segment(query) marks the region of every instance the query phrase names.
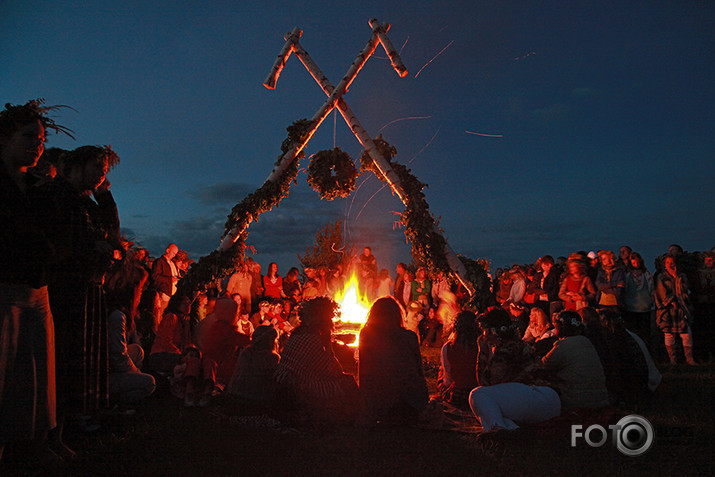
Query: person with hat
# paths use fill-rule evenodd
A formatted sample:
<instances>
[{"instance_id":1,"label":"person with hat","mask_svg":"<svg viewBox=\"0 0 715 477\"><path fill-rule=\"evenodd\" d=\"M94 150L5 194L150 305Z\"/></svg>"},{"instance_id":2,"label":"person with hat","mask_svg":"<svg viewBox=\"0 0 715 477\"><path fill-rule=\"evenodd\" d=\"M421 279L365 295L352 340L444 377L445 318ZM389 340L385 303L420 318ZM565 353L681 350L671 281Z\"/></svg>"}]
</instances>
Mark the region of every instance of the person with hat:
<instances>
[{"instance_id":1,"label":"person with hat","mask_svg":"<svg viewBox=\"0 0 715 477\"><path fill-rule=\"evenodd\" d=\"M586 272L589 277L594 284L595 282L598 271L601 267L600 260L597 253L594 251L590 251L587 255L585 261L587 270Z\"/></svg>"},{"instance_id":2,"label":"person with hat","mask_svg":"<svg viewBox=\"0 0 715 477\"><path fill-rule=\"evenodd\" d=\"M408 330L413 331L417 336L419 341L420 333L419 328L420 322L424 319L423 308L423 304L418 301L410 301L406 308L406 313L404 317L403 323L403 327Z\"/></svg>"}]
</instances>

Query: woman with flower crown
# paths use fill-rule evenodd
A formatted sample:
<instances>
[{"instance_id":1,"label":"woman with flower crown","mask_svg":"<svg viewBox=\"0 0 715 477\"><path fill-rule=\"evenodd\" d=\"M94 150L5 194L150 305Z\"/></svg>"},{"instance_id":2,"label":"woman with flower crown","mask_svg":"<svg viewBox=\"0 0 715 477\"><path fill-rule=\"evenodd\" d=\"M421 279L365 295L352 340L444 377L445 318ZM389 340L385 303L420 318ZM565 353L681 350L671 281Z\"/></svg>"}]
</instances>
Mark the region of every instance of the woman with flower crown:
<instances>
[{"instance_id":1,"label":"woman with flower crown","mask_svg":"<svg viewBox=\"0 0 715 477\"><path fill-rule=\"evenodd\" d=\"M67 129L55 124L45 113L54 108L42 106L42 100L35 100L22 105L6 104L4 110L0 111L0 460L6 443L24 440L33 440L35 445L31 447L35 453L27 461L53 465L61 459L47 447L47 432L56 427L56 403L54 325L49 303L47 270L53 259L52 249L44 234L44 229L36 213L43 205L33 199L31 192L38 182L31 172L43 153L46 128L69 134Z\"/></svg>"}]
</instances>

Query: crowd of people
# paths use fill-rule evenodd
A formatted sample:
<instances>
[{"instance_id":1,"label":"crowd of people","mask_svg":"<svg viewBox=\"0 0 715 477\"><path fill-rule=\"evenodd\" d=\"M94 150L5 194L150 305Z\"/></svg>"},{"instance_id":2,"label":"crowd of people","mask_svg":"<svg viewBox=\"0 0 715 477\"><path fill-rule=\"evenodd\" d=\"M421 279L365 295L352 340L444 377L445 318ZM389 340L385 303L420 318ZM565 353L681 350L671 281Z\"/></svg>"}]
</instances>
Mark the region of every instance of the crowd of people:
<instances>
[{"instance_id":1,"label":"crowd of people","mask_svg":"<svg viewBox=\"0 0 715 477\"><path fill-rule=\"evenodd\" d=\"M291 268L282 277L277 263L269 263L265 275L250 256L238 266L235 273L190 296L177 296L177 284L192 264L187 253L172 242L157 259L120 235L118 212L106 175L120 160L109 146L83 146L71 151L52 150L42 162L46 130L68 131L51 120L40 101L18 106L7 105L0 115L0 235L0 344L0 459L6 443L32 441L28 449L38 461L50 463L75 456L63 437L65 425L87 432L97 428L100 413L130 411L129 406L153 393L159 379L187 406L220 405L240 415L272 413L284 419L349 422L371 425L384 421L409 422L440 419L442 412L430 397L422 366L421 347L442 347L437 399L473 412L485 430L508 429L553 418L569 408L596 408L622 402L633 403L657 387L660 376L652 358L662 342L670 363L677 364L681 348L687 364L712 360L712 339L715 308L715 253L704 252L700 269L681 271L682 248L672 245L655 276L647 270L640 255L623 245L617 258L608 250L558 257L542 256L535 264L494 271L490 308L483 310L467 310L468 291L421 266L397 263L394 277L379 265L368 246L348 266ZM361 290L372 304L359 336L357 378L346 372L335 353L334 324L341 310L333 298L354 271Z\"/></svg>"}]
</instances>

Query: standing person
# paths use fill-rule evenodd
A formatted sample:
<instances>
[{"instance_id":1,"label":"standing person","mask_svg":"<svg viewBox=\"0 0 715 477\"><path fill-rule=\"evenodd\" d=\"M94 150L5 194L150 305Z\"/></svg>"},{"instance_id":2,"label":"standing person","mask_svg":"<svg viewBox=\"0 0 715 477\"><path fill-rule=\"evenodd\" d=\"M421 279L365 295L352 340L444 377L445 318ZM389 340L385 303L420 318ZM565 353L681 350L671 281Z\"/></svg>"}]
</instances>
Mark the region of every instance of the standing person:
<instances>
[{"instance_id":1,"label":"standing person","mask_svg":"<svg viewBox=\"0 0 715 477\"><path fill-rule=\"evenodd\" d=\"M619 249L619 257L616 262L616 266L624 270L628 270L630 263L630 257L632 252L632 248L626 245L622 245Z\"/></svg>"},{"instance_id":2,"label":"standing person","mask_svg":"<svg viewBox=\"0 0 715 477\"><path fill-rule=\"evenodd\" d=\"M241 297L241 313L245 313L250 314L252 309L251 300L252 275L249 270L249 264L245 260L239 267L237 271L230 276L226 288L226 293L230 296L237 294Z\"/></svg>"},{"instance_id":3,"label":"standing person","mask_svg":"<svg viewBox=\"0 0 715 477\"><path fill-rule=\"evenodd\" d=\"M156 334L157 330L170 299L176 291L176 285L179 280L179 270L174 261L179 249L176 244L172 243L167 246L164 254L153 262L152 269L152 279L155 291L155 295L153 313L153 330Z\"/></svg>"},{"instance_id":4,"label":"standing person","mask_svg":"<svg viewBox=\"0 0 715 477\"><path fill-rule=\"evenodd\" d=\"M684 274L678 272L675 256L669 255L664 258L664 270L658 275L655 293L655 300L658 326L664 334L664 340L671 364L677 364L677 354L675 348L675 334L680 335L686 360L689 365L696 365L693 356L691 323L693 310L690 301L687 280Z\"/></svg>"},{"instance_id":5,"label":"standing person","mask_svg":"<svg viewBox=\"0 0 715 477\"><path fill-rule=\"evenodd\" d=\"M47 447L47 432L56 427L55 340L53 320L49 305L47 268L53 258L50 245L43 233L44 228L35 212L36 203L28 192L36 185L36 180L28 171L43 154L46 129L51 128L58 132L68 132L46 116L48 109L38 100L15 106L7 104L0 114L0 341L0 461L6 443L33 439L36 456L30 457L44 463L58 462L60 458Z\"/></svg>"},{"instance_id":6,"label":"standing person","mask_svg":"<svg viewBox=\"0 0 715 477\"><path fill-rule=\"evenodd\" d=\"M367 246L363 248L363 252L358 258L358 279L360 286L362 292L367 295L369 300L373 300L375 297L378 269L375 256L372 254L371 247Z\"/></svg>"},{"instance_id":7,"label":"standing person","mask_svg":"<svg viewBox=\"0 0 715 477\"><path fill-rule=\"evenodd\" d=\"M623 317L628 329L639 335L643 340L648 341L651 335L650 329L651 321L651 314L654 302L654 282L652 274L647 270L643 262L641 255L636 252L631 252L628 264L626 275L624 295L624 305L625 311Z\"/></svg>"},{"instance_id":8,"label":"standing person","mask_svg":"<svg viewBox=\"0 0 715 477\"><path fill-rule=\"evenodd\" d=\"M559 293L559 297L564 303L564 310L577 311L588 306L590 301L594 299L596 292L595 287L586 273L586 267L579 254L575 253L570 255L567 262L568 270L566 277L562 281Z\"/></svg>"},{"instance_id":9,"label":"standing person","mask_svg":"<svg viewBox=\"0 0 715 477\"><path fill-rule=\"evenodd\" d=\"M392 296L393 288L393 281L389 275L388 269L381 269L380 273L378 277L377 297L379 298L385 296Z\"/></svg>"},{"instance_id":10,"label":"standing person","mask_svg":"<svg viewBox=\"0 0 715 477\"><path fill-rule=\"evenodd\" d=\"M625 274L624 269L617 267L614 253L608 250L602 250L598 252L602 267L598 271L595 285L599 292L598 301L598 308L612 308L615 312L619 310L622 304L622 299L625 286Z\"/></svg>"},{"instance_id":11,"label":"standing person","mask_svg":"<svg viewBox=\"0 0 715 477\"><path fill-rule=\"evenodd\" d=\"M403 300L404 288L409 285L405 280L405 274L407 270L407 265L401 262L396 265L396 277L394 281L394 295L398 302L404 307L406 304Z\"/></svg>"},{"instance_id":12,"label":"standing person","mask_svg":"<svg viewBox=\"0 0 715 477\"><path fill-rule=\"evenodd\" d=\"M555 310L556 306L552 307L552 303L558 302L559 284L559 275L558 271L554 266L554 258L548 254L539 259L540 272L537 272L527 289L527 291L534 294L534 304L545 312L550 317Z\"/></svg>"},{"instance_id":13,"label":"standing person","mask_svg":"<svg viewBox=\"0 0 715 477\"><path fill-rule=\"evenodd\" d=\"M264 297L272 299L279 300L286 297L283 291L283 282L282 278L278 273L278 267L277 263L273 262L269 264L269 265L267 274L263 278Z\"/></svg>"},{"instance_id":14,"label":"standing person","mask_svg":"<svg viewBox=\"0 0 715 477\"><path fill-rule=\"evenodd\" d=\"M42 211L58 259L53 270L49 288L50 300L56 328L56 338L59 424L57 434L62 434L64 418L92 415L109 404L109 378L107 312L102 284L114 258L121 258L122 248L119 242L119 223L116 205L109 189L110 184L106 177L108 170L119 163L119 158L110 147L82 146L61 156L58 165L58 175L54 181L38 189L38 194L49 203ZM87 422L80 418L80 426Z\"/></svg>"},{"instance_id":15,"label":"standing person","mask_svg":"<svg viewBox=\"0 0 715 477\"><path fill-rule=\"evenodd\" d=\"M416 272L414 280L411 283L411 301L416 301L421 303L425 307L431 306L431 296L432 282L427 276L427 272L425 267L419 267Z\"/></svg>"},{"instance_id":16,"label":"standing person","mask_svg":"<svg viewBox=\"0 0 715 477\"><path fill-rule=\"evenodd\" d=\"M445 293L451 291L450 285L446 277L444 272L440 270L436 274L432 283L431 292L432 306L436 308L439 307L442 297Z\"/></svg>"},{"instance_id":17,"label":"standing person","mask_svg":"<svg viewBox=\"0 0 715 477\"><path fill-rule=\"evenodd\" d=\"M292 300L294 305L297 305L297 301L295 299L296 291L302 296L302 285L299 279L299 271L297 267L292 267L288 272L285 277L283 281L283 293L288 299Z\"/></svg>"},{"instance_id":18,"label":"standing person","mask_svg":"<svg viewBox=\"0 0 715 477\"><path fill-rule=\"evenodd\" d=\"M404 279L405 285L402 292L401 300L399 300L400 303L404 303L405 308L412 300L412 291L411 284L415 277L414 273L412 273L408 268L403 275Z\"/></svg>"},{"instance_id":19,"label":"standing person","mask_svg":"<svg viewBox=\"0 0 715 477\"><path fill-rule=\"evenodd\" d=\"M263 287L263 282L261 272L261 267L259 263L253 261L252 258L247 259L248 265L248 269L252 277L251 286L251 313L254 314L258 312L259 308L259 304L263 295L264 290Z\"/></svg>"},{"instance_id":20,"label":"standing person","mask_svg":"<svg viewBox=\"0 0 715 477\"><path fill-rule=\"evenodd\" d=\"M342 264L338 263L332 271L330 276L328 280L328 291L330 296L334 296L344 288L345 278L343 274L343 268Z\"/></svg>"},{"instance_id":21,"label":"standing person","mask_svg":"<svg viewBox=\"0 0 715 477\"><path fill-rule=\"evenodd\" d=\"M503 308L507 309L509 304L522 304L526 291L527 284L526 282L526 278L521 267L515 264L510 273L512 282L507 300L502 305Z\"/></svg>"},{"instance_id":22,"label":"standing person","mask_svg":"<svg viewBox=\"0 0 715 477\"><path fill-rule=\"evenodd\" d=\"M715 337L715 252L703 252L703 266L698 272L698 283L694 285L695 311L696 320L694 328L694 335L696 346L694 351L696 356L699 360L707 362L712 360L714 351L713 346L713 340Z\"/></svg>"}]
</instances>

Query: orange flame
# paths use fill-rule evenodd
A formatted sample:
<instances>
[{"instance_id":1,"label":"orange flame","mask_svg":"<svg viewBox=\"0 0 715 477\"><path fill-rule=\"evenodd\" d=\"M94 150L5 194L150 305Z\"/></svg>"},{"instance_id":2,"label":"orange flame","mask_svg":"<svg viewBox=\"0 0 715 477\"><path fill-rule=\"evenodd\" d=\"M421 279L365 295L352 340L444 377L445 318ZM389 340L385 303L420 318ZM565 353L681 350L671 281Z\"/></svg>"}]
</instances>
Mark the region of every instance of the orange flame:
<instances>
[{"instance_id":1,"label":"orange flame","mask_svg":"<svg viewBox=\"0 0 715 477\"><path fill-rule=\"evenodd\" d=\"M354 334L356 338L354 343L350 343L349 346L354 347L358 346L359 331L364 326L371 303L365 294L361 294L359 290L357 277L354 272L345 284L342 290L338 290L335 294L334 298L336 302L340 304L341 314L340 318L335 321L336 332Z\"/></svg>"}]
</instances>

